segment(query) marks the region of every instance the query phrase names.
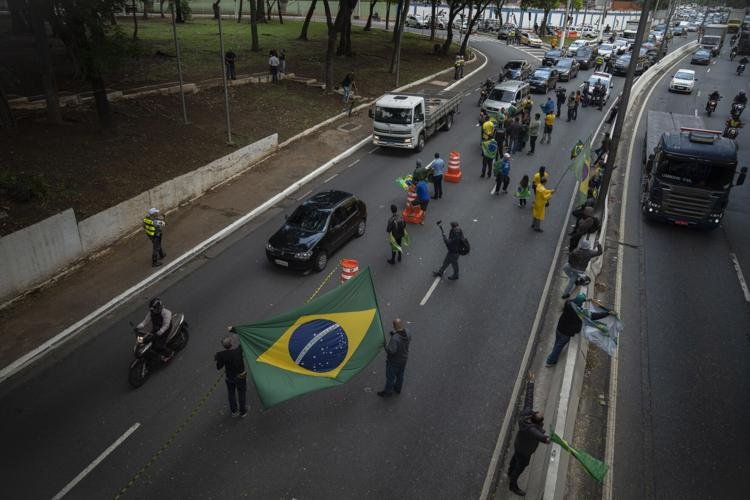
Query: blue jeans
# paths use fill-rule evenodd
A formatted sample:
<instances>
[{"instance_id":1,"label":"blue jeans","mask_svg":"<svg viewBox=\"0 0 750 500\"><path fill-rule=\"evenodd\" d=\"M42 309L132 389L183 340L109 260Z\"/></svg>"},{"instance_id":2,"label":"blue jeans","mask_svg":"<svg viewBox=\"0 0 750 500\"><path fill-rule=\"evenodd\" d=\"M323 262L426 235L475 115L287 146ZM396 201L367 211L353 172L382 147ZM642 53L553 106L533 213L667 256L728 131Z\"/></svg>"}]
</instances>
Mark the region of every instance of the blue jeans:
<instances>
[{"instance_id":1,"label":"blue jeans","mask_svg":"<svg viewBox=\"0 0 750 500\"><path fill-rule=\"evenodd\" d=\"M390 394L394 392L399 393L401 392L405 369L405 364L399 364L386 361L386 384L383 392L386 394Z\"/></svg>"},{"instance_id":2,"label":"blue jeans","mask_svg":"<svg viewBox=\"0 0 750 500\"><path fill-rule=\"evenodd\" d=\"M246 404L246 378L232 377L227 377L226 382L228 393L228 398L231 412L235 414L238 410L238 404L237 399L239 399L239 412L244 415L247 411Z\"/></svg>"},{"instance_id":3,"label":"blue jeans","mask_svg":"<svg viewBox=\"0 0 750 500\"><path fill-rule=\"evenodd\" d=\"M344 86L343 89L343 93L342 102L345 103L348 101L351 89L351 87Z\"/></svg>"},{"instance_id":4,"label":"blue jeans","mask_svg":"<svg viewBox=\"0 0 750 500\"><path fill-rule=\"evenodd\" d=\"M575 269L568 263L566 263L563 268L564 273L568 276L568 282L563 292L563 296L570 295L576 285L575 284L576 280L587 275L585 274L587 273L579 271Z\"/></svg>"},{"instance_id":5,"label":"blue jeans","mask_svg":"<svg viewBox=\"0 0 750 500\"><path fill-rule=\"evenodd\" d=\"M563 349L569 342L571 338L570 336L562 334L558 331L556 334L555 342L551 352L548 356L546 360L546 364L553 365L557 363L560 354Z\"/></svg>"}]
</instances>

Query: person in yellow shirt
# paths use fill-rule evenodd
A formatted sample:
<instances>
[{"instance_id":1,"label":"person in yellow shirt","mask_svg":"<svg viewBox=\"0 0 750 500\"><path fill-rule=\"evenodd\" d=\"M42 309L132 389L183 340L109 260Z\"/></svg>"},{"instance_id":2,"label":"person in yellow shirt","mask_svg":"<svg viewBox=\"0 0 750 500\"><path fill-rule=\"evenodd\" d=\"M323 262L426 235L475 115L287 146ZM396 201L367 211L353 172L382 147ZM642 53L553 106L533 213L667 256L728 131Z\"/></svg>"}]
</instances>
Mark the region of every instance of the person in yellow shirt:
<instances>
[{"instance_id":1,"label":"person in yellow shirt","mask_svg":"<svg viewBox=\"0 0 750 500\"><path fill-rule=\"evenodd\" d=\"M555 116L554 112L549 112L551 113L546 114L544 121L544 130L543 135L540 141L540 144L545 143L545 138L547 144L550 144L551 138L551 134L555 120Z\"/></svg>"},{"instance_id":2,"label":"person in yellow shirt","mask_svg":"<svg viewBox=\"0 0 750 500\"><path fill-rule=\"evenodd\" d=\"M482 140L487 141L493 138L495 125L489 117L482 125Z\"/></svg>"},{"instance_id":3,"label":"person in yellow shirt","mask_svg":"<svg viewBox=\"0 0 750 500\"><path fill-rule=\"evenodd\" d=\"M541 177L540 182L536 187L534 201L532 207L532 213L533 219L531 228L538 232L544 232L541 228L541 221L544 221L546 210L546 204L552 196L555 190L546 188L547 178L545 177Z\"/></svg>"}]
</instances>

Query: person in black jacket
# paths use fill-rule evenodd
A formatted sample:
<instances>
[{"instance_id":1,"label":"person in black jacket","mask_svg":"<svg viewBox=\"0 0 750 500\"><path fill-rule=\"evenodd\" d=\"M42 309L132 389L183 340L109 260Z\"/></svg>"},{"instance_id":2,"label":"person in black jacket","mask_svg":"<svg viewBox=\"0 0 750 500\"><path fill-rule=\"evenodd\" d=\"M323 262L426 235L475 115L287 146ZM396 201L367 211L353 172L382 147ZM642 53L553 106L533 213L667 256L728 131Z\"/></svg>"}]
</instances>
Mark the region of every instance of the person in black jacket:
<instances>
[{"instance_id":1,"label":"person in black jacket","mask_svg":"<svg viewBox=\"0 0 750 500\"><path fill-rule=\"evenodd\" d=\"M387 354L386 367L386 384L384 390L376 394L381 397L389 397L394 393L399 394L401 393L406 363L408 358L411 335L404 327L401 319L397 318L393 322L394 330L390 332L390 340L385 346L385 350Z\"/></svg>"},{"instance_id":2,"label":"person in black jacket","mask_svg":"<svg viewBox=\"0 0 750 500\"><path fill-rule=\"evenodd\" d=\"M519 426L514 445L514 452L509 465L508 474L510 491L521 496L525 496L525 492L519 488L517 481L529 463L532 455L538 446L539 442L549 443L550 439L545 433L543 427L544 418L542 412L533 410L534 378L533 373L529 373L527 380L526 394L523 408L519 416Z\"/></svg>"},{"instance_id":3,"label":"person in black jacket","mask_svg":"<svg viewBox=\"0 0 750 500\"><path fill-rule=\"evenodd\" d=\"M554 346L551 351L546 360L546 366L552 366L557 363L560 353L570 340L574 336L580 332L583 326L582 320L578 315L572 305L574 304L582 308L586 298L584 294L579 294L574 298L566 301L558 321ZM591 313L589 318L596 320L609 316L610 312L603 312L601 313Z\"/></svg>"},{"instance_id":4,"label":"person in black jacket","mask_svg":"<svg viewBox=\"0 0 750 500\"><path fill-rule=\"evenodd\" d=\"M246 380L247 372L244 363L242 350L240 346L233 347L232 337L228 335L221 340L224 350L216 353L215 358L217 370L224 368L225 372L231 416L235 417L239 416L244 419L247 415L246 398ZM239 398L239 407L237 400Z\"/></svg>"},{"instance_id":5,"label":"person in black jacket","mask_svg":"<svg viewBox=\"0 0 750 500\"><path fill-rule=\"evenodd\" d=\"M405 234L406 224L404 220L398 212L398 208L392 204L390 208L392 214L388 221L386 230L389 235L389 240L391 248L391 257L387 262L393 265L396 263L396 256L398 256L398 262L402 262L402 241Z\"/></svg>"},{"instance_id":6,"label":"person in black jacket","mask_svg":"<svg viewBox=\"0 0 750 500\"><path fill-rule=\"evenodd\" d=\"M458 260L460 255L460 251L464 238L462 231L459 226L458 222L451 222L451 229L448 236L443 233L443 239L448 251L440 270L432 272L434 277L442 277L444 272L450 264L454 274L447 279L453 280L459 280L459 269Z\"/></svg>"}]
</instances>

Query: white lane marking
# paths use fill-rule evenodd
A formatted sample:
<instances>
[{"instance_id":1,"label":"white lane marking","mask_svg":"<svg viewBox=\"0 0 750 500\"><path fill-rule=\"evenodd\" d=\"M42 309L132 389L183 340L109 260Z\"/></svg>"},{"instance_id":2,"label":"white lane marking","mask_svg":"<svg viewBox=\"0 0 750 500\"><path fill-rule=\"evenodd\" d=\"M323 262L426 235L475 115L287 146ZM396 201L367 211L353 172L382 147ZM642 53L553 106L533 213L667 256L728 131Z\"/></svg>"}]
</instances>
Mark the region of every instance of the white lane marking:
<instances>
[{"instance_id":1,"label":"white lane marking","mask_svg":"<svg viewBox=\"0 0 750 500\"><path fill-rule=\"evenodd\" d=\"M369 151L368 152L367 154L371 154L376 151L381 147L377 146L375 147Z\"/></svg>"},{"instance_id":2,"label":"white lane marking","mask_svg":"<svg viewBox=\"0 0 750 500\"><path fill-rule=\"evenodd\" d=\"M750 303L750 291L746 282L738 260L737 255L731 252L731 256L735 270L743 292L745 300Z\"/></svg>"},{"instance_id":3,"label":"white lane marking","mask_svg":"<svg viewBox=\"0 0 750 500\"><path fill-rule=\"evenodd\" d=\"M121 444L136 430L140 427L140 423L136 422L122 435L111 445L106 449L92 462L61 490L51 500L60 500L108 456L113 451Z\"/></svg>"},{"instance_id":4,"label":"white lane marking","mask_svg":"<svg viewBox=\"0 0 750 500\"><path fill-rule=\"evenodd\" d=\"M705 71L708 73L710 72L711 68L709 68Z\"/></svg>"},{"instance_id":5,"label":"white lane marking","mask_svg":"<svg viewBox=\"0 0 750 500\"><path fill-rule=\"evenodd\" d=\"M350 164L345 167L345 169L348 169L354 166L360 162L360 159L357 159Z\"/></svg>"},{"instance_id":6,"label":"white lane marking","mask_svg":"<svg viewBox=\"0 0 750 500\"><path fill-rule=\"evenodd\" d=\"M298 197L298 200L302 200L306 198L306 197L312 193L312 190L309 190L302 195Z\"/></svg>"},{"instance_id":7,"label":"white lane marking","mask_svg":"<svg viewBox=\"0 0 750 500\"><path fill-rule=\"evenodd\" d=\"M697 109L694 109L694 116L698 117L696 116L698 116L698 112Z\"/></svg>"},{"instance_id":8,"label":"white lane marking","mask_svg":"<svg viewBox=\"0 0 750 500\"><path fill-rule=\"evenodd\" d=\"M612 500L613 496L614 460L614 447L618 382L619 353L622 346L622 338L611 356L610 375L608 401L609 402L605 446L605 463L610 467L604 482L602 496L603 500ZM630 168L633 161L634 148L640 123L647 106L642 105L633 128L633 132L628 149L628 153L624 177L621 212L619 224L619 236L625 238L625 224L628 202L628 192L630 177ZM615 292L615 310L621 313L623 264L624 258L624 245L618 245ZM643 102L647 105L654 91L669 73L669 68L674 67L683 59L677 59L670 67L665 69L665 72L652 86Z\"/></svg>"},{"instance_id":9,"label":"white lane marking","mask_svg":"<svg viewBox=\"0 0 750 500\"><path fill-rule=\"evenodd\" d=\"M339 175L336 173L331 176L323 181L324 185L325 184L332 180Z\"/></svg>"},{"instance_id":10,"label":"white lane marking","mask_svg":"<svg viewBox=\"0 0 750 500\"><path fill-rule=\"evenodd\" d=\"M700 97L701 94L701 90L698 90L697 93L697 95L695 96Z\"/></svg>"},{"instance_id":11,"label":"white lane marking","mask_svg":"<svg viewBox=\"0 0 750 500\"><path fill-rule=\"evenodd\" d=\"M434 291L441 280L441 277L435 277L435 278L432 284L425 295L420 302L420 306L424 306L427 302Z\"/></svg>"}]
</instances>

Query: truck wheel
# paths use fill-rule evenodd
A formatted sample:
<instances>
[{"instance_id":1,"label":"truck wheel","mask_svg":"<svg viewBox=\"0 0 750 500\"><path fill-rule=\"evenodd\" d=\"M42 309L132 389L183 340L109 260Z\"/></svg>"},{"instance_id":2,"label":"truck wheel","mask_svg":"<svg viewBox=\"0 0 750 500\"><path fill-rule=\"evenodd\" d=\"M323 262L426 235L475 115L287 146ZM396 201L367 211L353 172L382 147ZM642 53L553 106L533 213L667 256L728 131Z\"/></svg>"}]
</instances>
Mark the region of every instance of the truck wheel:
<instances>
[{"instance_id":1,"label":"truck wheel","mask_svg":"<svg viewBox=\"0 0 750 500\"><path fill-rule=\"evenodd\" d=\"M425 144L425 139L424 134L420 134L418 140L417 146L416 148L417 152L422 152L424 148Z\"/></svg>"},{"instance_id":2,"label":"truck wheel","mask_svg":"<svg viewBox=\"0 0 750 500\"><path fill-rule=\"evenodd\" d=\"M445 131L449 131L452 127L453 121L453 113L449 113L443 126L443 130Z\"/></svg>"}]
</instances>

